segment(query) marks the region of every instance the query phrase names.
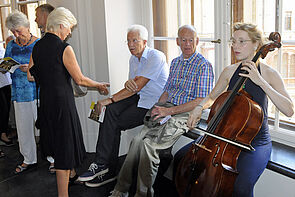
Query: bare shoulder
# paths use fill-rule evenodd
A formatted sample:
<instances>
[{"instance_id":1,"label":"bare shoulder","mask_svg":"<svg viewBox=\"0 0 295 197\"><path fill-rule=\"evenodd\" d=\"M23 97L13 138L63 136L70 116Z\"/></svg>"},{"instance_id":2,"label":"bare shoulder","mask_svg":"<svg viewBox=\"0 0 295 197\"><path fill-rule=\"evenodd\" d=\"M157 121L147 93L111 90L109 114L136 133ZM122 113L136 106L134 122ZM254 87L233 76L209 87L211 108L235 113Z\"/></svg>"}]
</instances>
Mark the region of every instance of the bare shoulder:
<instances>
[{"instance_id":1,"label":"bare shoulder","mask_svg":"<svg viewBox=\"0 0 295 197\"><path fill-rule=\"evenodd\" d=\"M76 58L73 48L69 45L67 46L66 47L63 52L63 59L64 63L71 62L75 61L76 59Z\"/></svg>"},{"instance_id":2,"label":"bare shoulder","mask_svg":"<svg viewBox=\"0 0 295 197\"><path fill-rule=\"evenodd\" d=\"M222 72L223 77L224 77L228 82L238 67L239 65L239 63L235 63L237 64L231 64L233 65L226 66Z\"/></svg>"},{"instance_id":3,"label":"bare shoulder","mask_svg":"<svg viewBox=\"0 0 295 197\"><path fill-rule=\"evenodd\" d=\"M64 55L73 55L74 53L73 48L69 45L65 47L64 51Z\"/></svg>"},{"instance_id":4,"label":"bare shoulder","mask_svg":"<svg viewBox=\"0 0 295 197\"><path fill-rule=\"evenodd\" d=\"M280 79L281 78L280 75L277 70L276 70L270 66L266 64L262 63L260 63L261 73L262 77L270 84L271 84L271 82L277 79Z\"/></svg>"}]
</instances>

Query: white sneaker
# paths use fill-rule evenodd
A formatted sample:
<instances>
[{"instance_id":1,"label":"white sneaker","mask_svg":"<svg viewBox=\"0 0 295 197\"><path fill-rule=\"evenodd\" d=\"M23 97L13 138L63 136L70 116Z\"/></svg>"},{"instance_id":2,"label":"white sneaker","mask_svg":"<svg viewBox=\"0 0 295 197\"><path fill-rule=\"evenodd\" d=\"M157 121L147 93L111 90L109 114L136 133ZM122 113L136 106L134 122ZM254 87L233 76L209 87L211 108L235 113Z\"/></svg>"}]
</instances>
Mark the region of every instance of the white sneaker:
<instances>
[{"instance_id":1,"label":"white sneaker","mask_svg":"<svg viewBox=\"0 0 295 197\"><path fill-rule=\"evenodd\" d=\"M125 192L121 192L115 189L109 193L111 193L112 194L108 197L128 197L128 192L124 193Z\"/></svg>"}]
</instances>

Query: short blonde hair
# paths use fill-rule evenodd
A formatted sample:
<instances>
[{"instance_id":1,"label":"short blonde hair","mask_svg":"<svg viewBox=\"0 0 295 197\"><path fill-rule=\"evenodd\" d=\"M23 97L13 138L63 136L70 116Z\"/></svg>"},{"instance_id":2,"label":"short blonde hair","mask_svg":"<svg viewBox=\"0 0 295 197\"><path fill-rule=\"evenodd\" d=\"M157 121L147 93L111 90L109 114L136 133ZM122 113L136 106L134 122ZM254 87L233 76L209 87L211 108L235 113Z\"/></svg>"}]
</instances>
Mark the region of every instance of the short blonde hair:
<instances>
[{"instance_id":1,"label":"short blonde hair","mask_svg":"<svg viewBox=\"0 0 295 197\"><path fill-rule=\"evenodd\" d=\"M63 7L59 7L55 9L48 15L46 29L47 31L51 31L55 32L59 31L60 28L59 25L63 25L64 27L69 28L72 26L76 26L77 25L77 21L73 14L67 9Z\"/></svg>"},{"instance_id":2,"label":"short blonde hair","mask_svg":"<svg viewBox=\"0 0 295 197\"><path fill-rule=\"evenodd\" d=\"M22 26L28 28L30 27L30 24L28 19L26 15L23 13L17 10L12 11L7 17L5 21L5 26L10 30L12 30Z\"/></svg>"},{"instance_id":3,"label":"short blonde hair","mask_svg":"<svg viewBox=\"0 0 295 197\"><path fill-rule=\"evenodd\" d=\"M249 36L253 43L257 42L258 44L258 49L262 46L264 42L264 38L262 36L262 32L256 27L258 26L250 23L244 23L238 22L233 25L233 32L240 30L242 30L248 33Z\"/></svg>"}]
</instances>

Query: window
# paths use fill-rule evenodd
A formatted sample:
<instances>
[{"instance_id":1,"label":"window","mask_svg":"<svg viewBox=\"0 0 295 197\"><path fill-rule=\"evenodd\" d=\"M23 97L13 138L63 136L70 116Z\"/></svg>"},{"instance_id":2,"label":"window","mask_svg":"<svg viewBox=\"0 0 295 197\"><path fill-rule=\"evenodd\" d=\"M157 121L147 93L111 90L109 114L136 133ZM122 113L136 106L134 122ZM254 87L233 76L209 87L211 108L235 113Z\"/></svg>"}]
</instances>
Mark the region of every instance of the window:
<instances>
[{"instance_id":1,"label":"window","mask_svg":"<svg viewBox=\"0 0 295 197\"><path fill-rule=\"evenodd\" d=\"M292 14L295 10L295 6L291 6L293 1L291 0L255 0L251 1L243 1L244 7L244 21L254 23L256 23L263 32L266 38L272 31L277 31L281 34L282 40L282 46L280 50L276 50L268 54L264 61L264 62L273 67L280 72L283 79L288 92L292 98L292 99L295 104L295 95L294 72L295 42L295 30L291 29L292 25L291 20ZM269 102L269 116L275 119L277 116L281 122L295 124L295 114L292 118L287 117L280 113L276 115L277 111L271 102ZM284 24L284 27L283 27L279 24Z\"/></svg>"},{"instance_id":2,"label":"window","mask_svg":"<svg viewBox=\"0 0 295 197\"><path fill-rule=\"evenodd\" d=\"M171 63L172 59L180 55L181 51L176 44L177 32L179 27L186 24L191 24L195 26L197 30L200 41L197 50L207 58L214 66L215 58L215 44L210 41L214 39L214 0L160 0L162 1L153 0L153 9L154 43L154 47L162 51L166 54L168 63L169 65ZM212 12L207 12L204 10L212 10Z\"/></svg>"},{"instance_id":3,"label":"window","mask_svg":"<svg viewBox=\"0 0 295 197\"><path fill-rule=\"evenodd\" d=\"M12 10L16 9L20 11L21 11L27 15L30 22L30 30L32 34L38 37L40 37L41 36L40 31L35 22L35 9L40 5L46 3L46 1L42 0L0 0L0 18L1 16L0 24L1 22L0 29L1 29L0 36L0 43L1 43L0 47L5 47L5 40L11 35L12 35L5 26L5 20L8 15Z\"/></svg>"},{"instance_id":4,"label":"window","mask_svg":"<svg viewBox=\"0 0 295 197\"><path fill-rule=\"evenodd\" d=\"M281 34L282 40L282 47L278 50L269 53L265 59L259 59L276 69L282 77L288 92L295 104L295 31L292 18L295 8L293 0L253 0L249 1L245 0L151 0L153 7L153 20L154 34L152 38L154 41L154 47L162 51L166 54L169 64L172 59L180 54L180 51L176 45L175 40L177 36L177 28L182 25L187 24L193 24L197 29L198 35L201 39L197 50L210 60L214 67L215 73L215 82L224 67L235 61L234 56L230 54L231 50L230 46L228 42L231 36L231 27L233 23L242 21L257 24L260 29L264 32L264 37L268 37L271 32L277 31ZM271 121L271 134L274 139L295 147L295 114L292 118L286 117L277 110L269 99L269 114ZM221 38L221 44L213 44L211 41L217 40L217 38Z\"/></svg>"},{"instance_id":5,"label":"window","mask_svg":"<svg viewBox=\"0 0 295 197\"><path fill-rule=\"evenodd\" d=\"M292 17L292 11L285 11L285 25L284 29L287 30L291 30L291 29L292 19L291 21Z\"/></svg>"}]
</instances>

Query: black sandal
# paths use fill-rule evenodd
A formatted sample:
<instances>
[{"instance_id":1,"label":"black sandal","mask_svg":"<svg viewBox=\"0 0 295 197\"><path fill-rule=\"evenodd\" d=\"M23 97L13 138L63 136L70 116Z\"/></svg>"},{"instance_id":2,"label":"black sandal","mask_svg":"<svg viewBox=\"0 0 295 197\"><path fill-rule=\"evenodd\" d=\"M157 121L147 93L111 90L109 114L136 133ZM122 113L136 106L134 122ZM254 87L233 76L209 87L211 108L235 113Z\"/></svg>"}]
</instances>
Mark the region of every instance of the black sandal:
<instances>
[{"instance_id":1,"label":"black sandal","mask_svg":"<svg viewBox=\"0 0 295 197\"><path fill-rule=\"evenodd\" d=\"M18 174L24 172L32 168L37 166L37 163L33 164L27 164L26 168L25 166L21 166L25 163L18 165L17 166L14 172L16 174ZM19 169L19 171L16 170Z\"/></svg>"},{"instance_id":2,"label":"black sandal","mask_svg":"<svg viewBox=\"0 0 295 197\"><path fill-rule=\"evenodd\" d=\"M49 166L49 170L48 168L50 174L55 174L56 172L56 168L55 170L54 164L50 164Z\"/></svg>"}]
</instances>

